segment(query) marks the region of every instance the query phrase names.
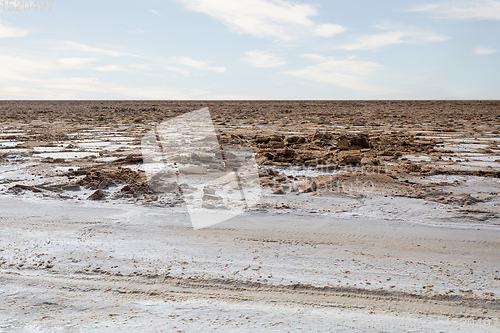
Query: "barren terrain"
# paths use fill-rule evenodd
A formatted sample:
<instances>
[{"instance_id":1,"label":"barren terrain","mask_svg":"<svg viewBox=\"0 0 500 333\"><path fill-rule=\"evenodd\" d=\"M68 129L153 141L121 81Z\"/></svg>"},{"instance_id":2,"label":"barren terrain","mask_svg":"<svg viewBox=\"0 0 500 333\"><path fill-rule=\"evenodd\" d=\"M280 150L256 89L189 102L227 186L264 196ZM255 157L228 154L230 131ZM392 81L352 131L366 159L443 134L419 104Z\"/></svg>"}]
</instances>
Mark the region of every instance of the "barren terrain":
<instances>
[{"instance_id":1,"label":"barren terrain","mask_svg":"<svg viewBox=\"0 0 500 333\"><path fill-rule=\"evenodd\" d=\"M0 102L0 312L0 330L113 330L191 331L198 326L206 330L326 331L355 332L442 331L495 332L500 330L500 104L496 101L323 101L191 101L162 101L10 102ZM192 230L183 199L190 194L190 185L171 182L168 178L148 177L140 147L145 134L164 121L203 107L209 107L220 145L241 145L255 152L263 198L243 214L206 229ZM178 162L196 168L212 157L195 154L182 157ZM205 206L215 205L221 199L209 192L203 198Z\"/></svg>"}]
</instances>

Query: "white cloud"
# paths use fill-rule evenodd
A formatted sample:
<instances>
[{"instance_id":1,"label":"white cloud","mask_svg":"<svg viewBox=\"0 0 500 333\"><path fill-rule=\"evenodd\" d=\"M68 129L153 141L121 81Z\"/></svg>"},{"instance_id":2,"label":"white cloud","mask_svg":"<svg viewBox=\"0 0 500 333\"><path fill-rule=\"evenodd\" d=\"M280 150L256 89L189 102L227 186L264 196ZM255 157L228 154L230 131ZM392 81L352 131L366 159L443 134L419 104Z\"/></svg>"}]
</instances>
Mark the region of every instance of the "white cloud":
<instances>
[{"instance_id":1,"label":"white cloud","mask_svg":"<svg viewBox=\"0 0 500 333\"><path fill-rule=\"evenodd\" d=\"M322 37L331 37L335 35L343 32L347 29L339 25L333 24L318 24L313 30L314 35Z\"/></svg>"},{"instance_id":2,"label":"white cloud","mask_svg":"<svg viewBox=\"0 0 500 333\"><path fill-rule=\"evenodd\" d=\"M29 31L19 28L15 27L7 23L3 22L0 21L0 38L25 37L24 36L28 35Z\"/></svg>"},{"instance_id":3,"label":"white cloud","mask_svg":"<svg viewBox=\"0 0 500 333\"><path fill-rule=\"evenodd\" d=\"M103 72L109 72L124 71L124 69L117 65L105 65L103 66L99 66L95 68L95 70Z\"/></svg>"},{"instance_id":4,"label":"white cloud","mask_svg":"<svg viewBox=\"0 0 500 333\"><path fill-rule=\"evenodd\" d=\"M316 36L329 37L344 31L345 29L339 25L329 24L317 24L310 18L319 14L316 8L309 4L299 4L282 0L240 0L236 1L218 0L176 0L186 5L188 9L208 15L213 18L220 21L237 33L249 34L258 37L272 37L285 40L290 40L305 30Z\"/></svg>"},{"instance_id":5,"label":"white cloud","mask_svg":"<svg viewBox=\"0 0 500 333\"><path fill-rule=\"evenodd\" d=\"M394 31L389 31L371 35L361 36L353 43L344 45L339 48L349 50L376 50L389 45L398 44L418 44L432 42L438 42L447 40L449 37L428 31L423 31L416 28L410 28L406 27L404 28L398 27L394 29L386 26L377 26L376 28L387 30L396 30Z\"/></svg>"},{"instance_id":6,"label":"white cloud","mask_svg":"<svg viewBox=\"0 0 500 333\"><path fill-rule=\"evenodd\" d=\"M133 67L131 68L142 70L148 70L150 67L146 64L134 64L130 66Z\"/></svg>"},{"instance_id":7,"label":"white cloud","mask_svg":"<svg viewBox=\"0 0 500 333\"><path fill-rule=\"evenodd\" d=\"M324 56L316 54L312 54L313 53L309 54L302 54L300 57L313 60L319 61L323 61L328 58Z\"/></svg>"},{"instance_id":8,"label":"white cloud","mask_svg":"<svg viewBox=\"0 0 500 333\"><path fill-rule=\"evenodd\" d=\"M244 54L247 56L241 59L248 63L253 67L259 68L266 67L278 67L287 63L279 57L270 53L266 51L252 50L254 51L249 51Z\"/></svg>"},{"instance_id":9,"label":"white cloud","mask_svg":"<svg viewBox=\"0 0 500 333\"><path fill-rule=\"evenodd\" d=\"M0 61L2 68L0 75L0 98L17 99L92 99L101 97L108 99L198 99L208 93L207 92L196 90L186 92L164 87L126 86L107 82L95 77L66 77L64 70L69 65L82 64L73 58L65 58L53 61L38 58L33 59L16 56L0 55ZM114 69L110 65L107 70Z\"/></svg>"},{"instance_id":10,"label":"white cloud","mask_svg":"<svg viewBox=\"0 0 500 333\"><path fill-rule=\"evenodd\" d=\"M409 10L415 12L422 12L427 13L434 17L446 19L482 20L500 20L500 1L496 0L456 0L452 1L443 1L439 3L419 5Z\"/></svg>"},{"instance_id":11,"label":"white cloud","mask_svg":"<svg viewBox=\"0 0 500 333\"><path fill-rule=\"evenodd\" d=\"M194 68L201 70L214 71L219 73L223 73L227 71L228 70L224 67L218 67L210 66L208 62L207 62L196 60L186 56L178 56L167 59L169 62Z\"/></svg>"},{"instance_id":12,"label":"white cloud","mask_svg":"<svg viewBox=\"0 0 500 333\"><path fill-rule=\"evenodd\" d=\"M495 49L487 46L485 46L479 45L481 46L477 46L474 50L474 54L477 55L488 55L493 54L498 52L499 51Z\"/></svg>"},{"instance_id":13,"label":"white cloud","mask_svg":"<svg viewBox=\"0 0 500 333\"><path fill-rule=\"evenodd\" d=\"M154 9L151 9L148 11L156 15L161 16L161 13L158 11Z\"/></svg>"},{"instance_id":14,"label":"white cloud","mask_svg":"<svg viewBox=\"0 0 500 333\"><path fill-rule=\"evenodd\" d=\"M59 69L61 65L40 59L38 60L27 59L17 56L0 55L0 64L2 64L2 69L0 72L0 81L4 82L8 82L12 80L28 80L32 77L50 71ZM1 86L9 85L7 84L2 84Z\"/></svg>"},{"instance_id":15,"label":"white cloud","mask_svg":"<svg viewBox=\"0 0 500 333\"><path fill-rule=\"evenodd\" d=\"M168 71L177 73L183 76L188 77L190 76L190 72L188 70L181 68L173 66L165 66L164 69Z\"/></svg>"},{"instance_id":16,"label":"white cloud","mask_svg":"<svg viewBox=\"0 0 500 333\"><path fill-rule=\"evenodd\" d=\"M403 37L405 37L405 33L401 32L385 32L387 33L382 33L360 37L355 43L344 45L339 48L347 50L374 50L393 44L398 44L403 43Z\"/></svg>"},{"instance_id":17,"label":"white cloud","mask_svg":"<svg viewBox=\"0 0 500 333\"><path fill-rule=\"evenodd\" d=\"M283 73L317 82L329 84L344 88L361 91L378 92L387 92L388 90L380 87L374 86L366 82L369 77L374 71L380 67L378 63L352 60L338 60L333 57L327 57L315 54L306 54L301 56L318 62L317 63L299 70L291 70Z\"/></svg>"},{"instance_id":18,"label":"white cloud","mask_svg":"<svg viewBox=\"0 0 500 333\"><path fill-rule=\"evenodd\" d=\"M81 68L88 64L88 63L92 62L96 60L96 58L85 58L75 57L71 57L69 58L65 58L59 59L59 63L63 65L64 67L69 68Z\"/></svg>"},{"instance_id":19,"label":"white cloud","mask_svg":"<svg viewBox=\"0 0 500 333\"><path fill-rule=\"evenodd\" d=\"M141 58L141 56L129 53L121 52L109 49L105 49L91 46L75 42L69 41L68 41L64 43L68 46L73 50L77 51L103 55L117 57L127 56L130 57L136 57Z\"/></svg>"},{"instance_id":20,"label":"white cloud","mask_svg":"<svg viewBox=\"0 0 500 333\"><path fill-rule=\"evenodd\" d=\"M114 64L107 64L109 65L104 65L95 67L94 70L101 72L114 72L135 73L141 73L151 75L149 69L150 69L148 65L142 64L133 64L125 66L122 66Z\"/></svg>"}]
</instances>

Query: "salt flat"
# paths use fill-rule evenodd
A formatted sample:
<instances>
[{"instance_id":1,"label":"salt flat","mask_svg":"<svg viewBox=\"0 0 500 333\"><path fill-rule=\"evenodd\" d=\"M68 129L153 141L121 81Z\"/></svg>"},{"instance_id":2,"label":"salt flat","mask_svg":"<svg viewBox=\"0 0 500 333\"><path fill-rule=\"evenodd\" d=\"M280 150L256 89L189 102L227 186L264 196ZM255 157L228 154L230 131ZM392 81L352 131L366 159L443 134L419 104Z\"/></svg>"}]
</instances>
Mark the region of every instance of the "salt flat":
<instances>
[{"instance_id":1,"label":"salt flat","mask_svg":"<svg viewBox=\"0 0 500 333\"><path fill-rule=\"evenodd\" d=\"M227 329L233 325L249 328L263 327L277 330L314 330L317 325L338 325L338 330L392 328L395 333L410 324L417 331L434 331L438 322L446 332L454 328L482 332L494 331L499 328L481 318L499 318L500 305L494 295L499 294L500 230L486 226L471 228L414 224L410 222L356 219L339 219L325 215L309 216L305 224L303 215L294 212L274 215L253 212L210 228L193 231L185 210L156 207L139 207L128 204L66 202L2 197L0 201L1 213L0 244L2 293L4 300L4 328L48 328L54 326L95 330L124 326L130 328L142 326L157 330L164 321L167 327L192 328L197 326ZM296 327L297 311L305 325ZM222 315L210 316L221 309L225 309ZM221 317L231 325L221 326ZM254 321L241 320L250 315Z\"/></svg>"},{"instance_id":2,"label":"salt flat","mask_svg":"<svg viewBox=\"0 0 500 333\"><path fill-rule=\"evenodd\" d=\"M234 331L389 332L500 332L500 183L498 102L396 102L285 102L88 102L1 102L0 177L0 331L194 331ZM256 182L263 196L241 214L219 224L194 231L186 201L197 186L218 171L209 155L185 155L177 162L190 172L184 183L174 184L169 177L151 178L141 152L141 140L163 120L209 105L217 141L222 145L240 145L254 152L258 166ZM200 203L207 206L223 201L211 187ZM208 158L213 166L202 164Z\"/></svg>"}]
</instances>

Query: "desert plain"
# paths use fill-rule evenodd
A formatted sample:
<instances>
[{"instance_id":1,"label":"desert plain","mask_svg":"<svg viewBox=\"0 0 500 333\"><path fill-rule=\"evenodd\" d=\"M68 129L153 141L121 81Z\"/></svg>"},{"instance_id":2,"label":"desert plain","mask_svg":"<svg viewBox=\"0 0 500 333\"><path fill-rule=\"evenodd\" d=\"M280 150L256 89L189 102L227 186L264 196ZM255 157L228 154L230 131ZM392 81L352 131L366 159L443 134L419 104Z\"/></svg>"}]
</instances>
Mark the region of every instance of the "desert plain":
<instances>
[{"instance_id":1,"label":"desert plain","mask_svg":"<svg viewBox=\"0 0 500 333\"><path fill-rule=\"evenodd\" d=\"M500 101L1 101L0 114L0 331L149 331L182 332L202 331L342 332L500 332ZM201 108L208 108L218 143L222 146L240 146L253 153L257 169L258 200L235 217L195 231L186 205L195 185L176 181L167 172L150 175L144 153L144 137L162 123ZM193 152L176 159L195 180L223 170L212 155ZM204 188L200 204L207 208L224 206L224 199L211 188Z\"/></svg>"}]
</instances>

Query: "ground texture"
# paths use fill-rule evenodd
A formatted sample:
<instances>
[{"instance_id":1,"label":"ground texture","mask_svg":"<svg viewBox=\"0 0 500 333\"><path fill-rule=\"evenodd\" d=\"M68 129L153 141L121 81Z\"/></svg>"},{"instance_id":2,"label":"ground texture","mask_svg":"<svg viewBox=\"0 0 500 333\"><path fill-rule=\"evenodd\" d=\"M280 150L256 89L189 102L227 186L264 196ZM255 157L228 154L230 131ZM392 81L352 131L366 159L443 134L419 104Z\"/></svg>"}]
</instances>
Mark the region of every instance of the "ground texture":
<instances>
[{"instance_id":1,"label":"ground texture","mask_svg":"<svg viewBox=\"0 0 500 333\"><path fill-rule=\"evenodd\" d=\"M227 331L265 329L269 331L401 332L442 331L496 332L500 330L500 114L500 101L379 101L323 102L319 101L161 102L157 101L49 102L0 102L0 299L0 330L96 330L191 331L196 328ZM203 107L209 107L220 145L244 145L255 153L263 198L242 215L212 227L196 231L192 229L184 203L190 184L174 184L164 179L147 177L140 143L146 133L164 121ZM195 167L210 157L191 154L177 161ZM208 193L206 206L220 199Z\"/></svg>"}]
</instances>

